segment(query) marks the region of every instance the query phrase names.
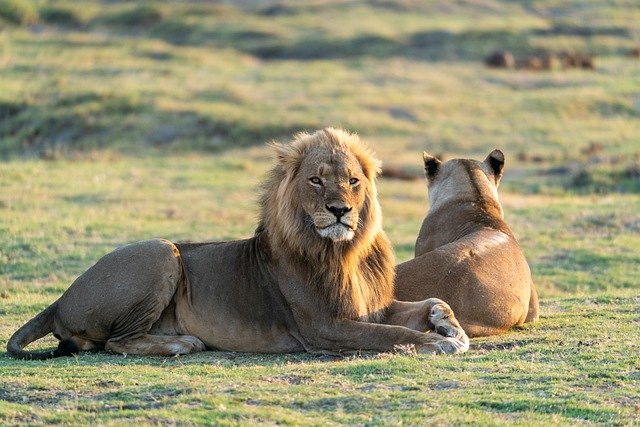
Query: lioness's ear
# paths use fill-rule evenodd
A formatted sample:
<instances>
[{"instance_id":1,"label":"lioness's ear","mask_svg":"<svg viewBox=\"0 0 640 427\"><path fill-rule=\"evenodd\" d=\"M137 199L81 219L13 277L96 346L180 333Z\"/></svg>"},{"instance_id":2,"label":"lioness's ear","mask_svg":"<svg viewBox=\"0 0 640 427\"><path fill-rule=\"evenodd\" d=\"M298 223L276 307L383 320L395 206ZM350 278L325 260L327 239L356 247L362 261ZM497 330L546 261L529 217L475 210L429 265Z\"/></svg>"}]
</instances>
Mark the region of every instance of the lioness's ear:
<instances>
[{"instance_id":1,"label":"lioness's ear","mask_svg":"<svg viewBox=\"0 0 640 427\"><path fill-rule=\"evenodd\" d=\"M503 175L503 171L505 160L503 152L495 148L487 157L484 161L489 167L493 173L495 178L496 186L498 185Z\"/></svg>"},{"instance_id":2,"label":"lioness's ear","mask_svg":"<svg viewBox=\"0 0 640 427\"><path fill-rule=\"evenodd\" d=\"M428 179L433 179L437 173L439 169L442 162L437 158L431 155L424 151L423 151L422 155L423 155L424 164L425 168L425 174Z\"/></svg>"}]
</instances>

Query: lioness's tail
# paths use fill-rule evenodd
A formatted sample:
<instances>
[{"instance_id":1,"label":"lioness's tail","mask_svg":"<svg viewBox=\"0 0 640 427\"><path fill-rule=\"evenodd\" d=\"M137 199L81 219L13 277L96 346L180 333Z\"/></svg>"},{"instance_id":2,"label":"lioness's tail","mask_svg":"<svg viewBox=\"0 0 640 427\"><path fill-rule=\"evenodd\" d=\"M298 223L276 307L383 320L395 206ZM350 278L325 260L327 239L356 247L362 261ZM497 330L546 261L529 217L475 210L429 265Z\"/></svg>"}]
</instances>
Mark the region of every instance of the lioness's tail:
<instances>
[{"instance_id":1,"label":"lioness's tail","mask_svg":"<svg viewBox=\"0 0 640 427\"><path fill-rule=\"evenodd\" d=\"M64 340L60 342L58 348L52 351L34 352L30 352L23 350L24 347L36 340L45 336L53 331L54 323L54 317L57 307L57 303L53 303L48 307L16 331L7 343L7 352L15 358L31 360L42 360L57 357L70 355L78 352L78 348L72 340Z\"/></svg>"},{"instance_id":2,"label":"lioness's tail","mask_svg":"<svg viewBox=\"0 0 640 427\"><path fill-rule=\"evenodd\" d=\"M535 287L532 282L531 287L531 293L528 312L524 323L534 322L538 321L539 317L539 302L537 292Z\"/></svg>"}]
</instances>

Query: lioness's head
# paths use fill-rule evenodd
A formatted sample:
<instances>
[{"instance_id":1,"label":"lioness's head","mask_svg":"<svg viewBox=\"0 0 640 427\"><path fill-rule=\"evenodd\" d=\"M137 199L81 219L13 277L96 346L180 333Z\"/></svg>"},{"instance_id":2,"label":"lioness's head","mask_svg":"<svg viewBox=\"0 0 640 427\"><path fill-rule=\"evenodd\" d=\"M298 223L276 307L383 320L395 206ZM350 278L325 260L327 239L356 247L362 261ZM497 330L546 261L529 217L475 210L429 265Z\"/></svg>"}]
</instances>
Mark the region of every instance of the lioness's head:
<instances>
[{"instance_id":1,"label":"lioness's head","mask_svg":"<svg viewBox=\"0 0 640 427\"><path fill-rule=\"evenodd\" d=\"M262 199L263 215L261 223L263 227L283 234L283 238L290 243L311 245L316 239L345 244L360 240L380 230L381 222L375 180L380 170L379 162L374 158L369 149L355 134L331 128L327 128L311 134L303 133L297 135L290 144L274 144L278 162L272 171Z\"/></svg>"},{"instance_id":2,"label":"lioness's head","mask_svg":"<svg viewBox=\"0 0 640 427\"><path fill-rule=\"evenodd\" d=\"M453 159L443 163L437 158L423 151L423 157L429 192L429 202L432 209L450 199L463 197L472 200L483 198L490 198L498 202L498 196L497 189L503 174L505 159L504 154L496 148L482 161L467 159Z\"/></svg>"}]
</instances>

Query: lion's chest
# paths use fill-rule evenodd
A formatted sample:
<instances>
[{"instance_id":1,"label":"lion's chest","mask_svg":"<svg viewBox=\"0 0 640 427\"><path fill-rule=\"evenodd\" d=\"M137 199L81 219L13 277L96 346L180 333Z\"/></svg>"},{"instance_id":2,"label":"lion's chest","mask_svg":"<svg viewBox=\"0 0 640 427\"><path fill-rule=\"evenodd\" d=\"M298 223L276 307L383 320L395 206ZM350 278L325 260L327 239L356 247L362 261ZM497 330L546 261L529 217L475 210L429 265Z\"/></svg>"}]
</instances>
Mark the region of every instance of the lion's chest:
<instances>
[{"instance_id":1,"label":"lion's chest","mask_svg":"<svg viewBox=\"0 0 640 427\"><path fill-rule=\"evenodd\" d=\"M370 322L377 322L381 316L382 310L391 302L389 298L385 298L380 289L376 289L374 283L354 274L347 280L342 285L340 294L337 299L338 310L341 316L352 319Z\"/></svg>"}]
</instances>

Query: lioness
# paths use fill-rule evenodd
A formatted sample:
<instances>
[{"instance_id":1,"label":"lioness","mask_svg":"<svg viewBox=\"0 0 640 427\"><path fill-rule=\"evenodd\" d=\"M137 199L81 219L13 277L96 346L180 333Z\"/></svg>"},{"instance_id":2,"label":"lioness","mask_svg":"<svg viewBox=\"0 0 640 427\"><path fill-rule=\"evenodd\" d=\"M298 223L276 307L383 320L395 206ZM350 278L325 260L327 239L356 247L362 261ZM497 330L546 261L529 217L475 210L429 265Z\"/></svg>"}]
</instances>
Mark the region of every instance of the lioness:
<instances>
[{"instance_id":1,"label":"lioness","mask_svg":"<svg viewBox=\"0 0 640 427\"><path fill-rule=\"evenodd\" d=\"M415 301L430 297L441 298L450 305L467 334L471 337L499 334L516 325L537 320L539 308L537 294L531 278L529 266L517 241L503 217L503 210L498 199L497 188L503 175L504 155L500 150L493 150L483 162L466 159L454 159L444 163L427 153L423 153L430 208L419 233L415 247L415 258L397 266L395 297L400 300Z\"/></svg>"},{"instance_id":2,"label":"lioness","mask_svg":"<svg viewBox=\"0 0 640 427\"><path fill-rule=\"evenodd\" d=\"M301 351L338 353L362 350L391 351L398 345L414 345L416 351L430 353L458 353L468 349L468 339L447 304L436 298L410 304L393 300L394 258L389 242L381 227L381 216L375 181L379 171L379 163L357 136L343 131L328 128L311 134L298 134L290 144L275 144L277 161L264 184L259 225L253 238L228 242L175 244L165 240L151 240L125 246L105 256L78 278L60 298L16 332L6 345L10 354L24 359L40 359L74 353L79 350L104 349L117 353L143 355L176 355L211 349L267 353ZM26 352L23 346L51 332L61 341L57 350L50 352Z\"/></svg>"}]
</instances>

